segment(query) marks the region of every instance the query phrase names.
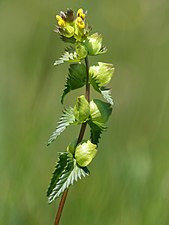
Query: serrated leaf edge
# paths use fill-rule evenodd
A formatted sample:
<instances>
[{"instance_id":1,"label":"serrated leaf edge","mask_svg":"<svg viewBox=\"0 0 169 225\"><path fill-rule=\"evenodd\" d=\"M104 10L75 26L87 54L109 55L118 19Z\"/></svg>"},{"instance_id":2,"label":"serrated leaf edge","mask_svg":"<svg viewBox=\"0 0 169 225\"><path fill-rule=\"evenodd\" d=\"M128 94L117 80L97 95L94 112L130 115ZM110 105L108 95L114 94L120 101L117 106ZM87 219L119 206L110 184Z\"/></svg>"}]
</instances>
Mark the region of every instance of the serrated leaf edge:
<instances>
[{"instance_id":1,"label":"serrated leaf edge","mask_svg":"<svg viewBox=\"0 0 169 225\"><path fill-rule=\"evenodd\" d=\"M50 203L60 196L69 186L74 184L74 182L81 178L86 176L90 174L86 172L76 164L76 160L71 157L73 156L69 153L67 153L67 163L61 174L61 175L54 188L53 187L53 191L48 195L48 202ZM71 165L71 169L69 168ZM68 164L71 163L72 165ZM73 162L70 162L71 161Z\"/></svg>"},{"instance_id":2,"label":"serrated leaf edge","mask_svg":"<svg viewBox=\"0 0 169 225\"><path fill-rule=\"evenodd\" d=\"M60 119L58 123L58 125L55 130L49 138L47 145L49 145L64 131L67 127L75 122L74 109L71 107L67 108L63 111L63 114ZM71 120L67 120L67 117L71 117L69 119Z\"/></svg>"}]
</instances>

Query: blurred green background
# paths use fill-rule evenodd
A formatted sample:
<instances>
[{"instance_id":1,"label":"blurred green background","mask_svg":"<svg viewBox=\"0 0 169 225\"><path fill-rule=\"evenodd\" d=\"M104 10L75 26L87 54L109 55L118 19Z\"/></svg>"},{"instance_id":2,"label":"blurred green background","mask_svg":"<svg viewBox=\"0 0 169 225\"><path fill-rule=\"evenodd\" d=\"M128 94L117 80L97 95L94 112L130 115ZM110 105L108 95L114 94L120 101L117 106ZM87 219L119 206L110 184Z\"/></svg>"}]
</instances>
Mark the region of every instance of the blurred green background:
<instances>
[{"instance_id":1,"label":"blurred green background","mask_svg":"<svg viewBox=\"0 0 169 225\"><path fill-rule=\"evenodd\" d=\"M108 123L108 131L103 134L98 153L90 168L91 176L78 182L70 190L60 225L169 225L169 219L169 82L169 2L165 0L132 0L124 1L120 0L94 1L56 1L31 0L27 1L15 0L0 0L0 6L0 225L47 225L52 225L54 221L56 210L59 200L50 205L47 204L46 192L57 157L57 152L64 151L70 140L78 135L79 127L70 127L50 147L46 147L46 143L49 136L54 129L63 109L60 103L60 99L68 69L68 64L53 67L53 63L61 54L65 46L53 30L56 23L55 16L59 11L70 7L76 10L81 7L88 10L88 21L93 27L93 32L97 31L103 35L105 44L108 49L108 54L89 59L91 64L100 61L114 63L116 70L111 84L112 94L115 103L113 114ZM74 105L75 97L85 90L81 89L70 94L66 97L65 105Z\"/></svg>"}]
</instances>

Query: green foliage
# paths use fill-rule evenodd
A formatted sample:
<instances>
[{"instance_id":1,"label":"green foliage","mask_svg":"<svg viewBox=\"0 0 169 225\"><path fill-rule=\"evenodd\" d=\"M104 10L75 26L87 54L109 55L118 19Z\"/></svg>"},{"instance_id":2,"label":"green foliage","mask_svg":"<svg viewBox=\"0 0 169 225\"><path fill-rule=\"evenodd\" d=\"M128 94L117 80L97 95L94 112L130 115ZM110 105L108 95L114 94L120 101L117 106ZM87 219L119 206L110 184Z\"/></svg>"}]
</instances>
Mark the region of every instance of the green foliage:
<instances>
[{"instance_id":1,"label":"green foliage","mask_svg":"<svg viewBox=\"0 0 169 225\"><path fill-rule=\"evenodd\" d=\"M90 120L89 122L88 120L88 123L90 127L90 131L91 135L90 136L92 143L96 144L97 145L98 145L100 137L101 137L102 132L106 130L106 126L99 124L95 123Z\"/></svg>"},{"instance_id":2,"label":"green foliage","mask_svg":"<svg viewBox=\"0 0 169 225\"><path fill-rule=\"evenodd\" d=\"M58 126L57 126L55 131L53 132L48 141L48 145L50 145L52 141L53 142L67 127L75 122L75 119L74 112L73 108L70 107L66 109L63 112L63 114L58 123Z\"/></svg>"},{"instance_id":3,"label":"green foliage","mask_svg":"<svg viewBox=\"0 0 169 225\"><path fill-rule=\"evenodd\" d=\"M111 89L103 87L99 89L99 91L102 95L105 100L110 104L113 106L114 102L113 104L113 101L110 90Z\"/></svg>"},{"instance_id":4,"label":"green foliage","mask_svg":"<svg viewBox=\"0 0 169 225\"><path fill-rule=\"evenodd\" d=\"M67 146L67 151L59 154L59 158L49 187L47 193L49 204L56 198L60 196L69 186L82 177L84 177L89 174L87 166L92 162L96 154L102 132L106 130L106 123L112 111L113 101L109 90L106 86L110 81L114 72L113 64L108 63L98 62L98 65L88 66L88 56L94 56L105 53L107 50L102 44L102 36L96 33L89 35L90 27L86 22L86 13L81 9L78 10L75 17L73 10L69 9L65 12L62 12L56 16L58 24L56 31L60 34L62 40L72 44L59 59L55 61L54 65L58 65L65 62L74 63L69 66L69 72L67 77L65 87L61 98L61 102L63 105L64 98L68 93L81 87L86 86L86 90L85 95L78 96L74 108L69 107L63 111L63 114L58 123L56 129L50 137L48 141L48 145L53 141L71 124L81 125L80 133L79 133L78 138L72 138L71 143ZM90 101L90 83L96 91L100 93L107 102L102 101L98 99L94 99ZM90 128L90 140L84 140L84 134L87 126ZM85 59L85 64L81 61Z\"/></svg>"},{"instance_id":5,"label":"green foliage","mask_svg":"<svg viewBox=\"0 0 169 225\"><path fill-rule=\"evenodd\" d=\"M79 62L80 60L80 58L79 58L77 53L73 47L70 47L66 49L64 54L57 60L54 62L54 65L64 64L62 63L66 62L72 62L70 63L75 62Z\"/></svg>"},{"instance_id":6,"label":"green foliage","mask_svg":"<svg viewBox=\"0 0 169 225\"><path fill-rule=\"evenodd\" d=\"M62 95L61 102L63 103L64 98L70 91L80 88L84 86L86 81L86 69L84 64L82 63L78 63L76 64L71 64L69 70L68 79L67 77L65 88Z\"/></svg>"},{"instance_id":7,"label":"green foliage","mask_svg":"<svg viewBox=\"0 0 169 225\"><path fill-rule=\"evenodd\" d=\"M52 178L47 192L48 202L51 203L54 199L59 197L70 185L74 185L72 184L79 179L88 175L89 175L89 171L87 169L79 167L77 164L75 159L74 159L72 154L68 152L64 152L59 154L59 158Z\"/></svg>"}]
</instances>

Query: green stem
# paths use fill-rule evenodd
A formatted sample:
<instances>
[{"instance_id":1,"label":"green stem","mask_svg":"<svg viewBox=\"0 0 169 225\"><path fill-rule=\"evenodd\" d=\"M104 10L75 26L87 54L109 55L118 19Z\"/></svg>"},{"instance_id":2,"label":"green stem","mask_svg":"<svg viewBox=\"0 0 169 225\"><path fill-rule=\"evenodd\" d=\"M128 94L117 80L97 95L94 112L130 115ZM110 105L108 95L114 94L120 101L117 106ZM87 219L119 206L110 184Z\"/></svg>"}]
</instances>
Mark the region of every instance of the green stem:
<instances>
[{"instance_id":1,"label":"green stem","mask_svg":"<svg viewBox=\"0 0 169 225\"><path fill-rule=\"evenodd\" d=\"M68 191L70 189L66 189L68 190L65 190L61 198L58 209L56 216L55 222L54 225L59 225L59 223L62 213L65 202L67 197ZM86 71L86 86L85 95L88 102L90 102L90 91L89 74L89 63L87 55L85 59ZM77 144L79 144L82 140L86 129L87 123L88 122L86 122L82 124L81 127L78 138Z\"/></svg>"}]
</instances>

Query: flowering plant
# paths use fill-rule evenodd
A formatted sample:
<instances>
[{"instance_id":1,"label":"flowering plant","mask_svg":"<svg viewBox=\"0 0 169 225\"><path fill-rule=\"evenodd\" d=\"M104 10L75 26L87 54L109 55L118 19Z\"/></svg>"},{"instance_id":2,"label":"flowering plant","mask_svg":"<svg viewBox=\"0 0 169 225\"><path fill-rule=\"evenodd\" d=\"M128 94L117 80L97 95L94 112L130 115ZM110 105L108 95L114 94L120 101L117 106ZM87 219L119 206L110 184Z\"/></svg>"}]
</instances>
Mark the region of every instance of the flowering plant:
<instances>
[{"instance_id":1,"label":"flowering plant","mask_svg":"<svg viewBox=\"0 0 169 225\"><path fill-rule=\"evenodd\" d=\"M55 61L54 65L58 65L65 62L71 62L68 75L61 99L61 103L63 104L65 96L70 92L81 87L85 86L85 93L77 98L74 107L68 107L64 110L62 115L55 130L50 137L48 141L49 146L69 125L80 125L81 127L78 137L75 137L64 152L59 153L57 164L47 192L47 195L49 203L61 195L62 195L60 208L63 207L65 201L69 186L82 177L89 175L88 165L90 164L96 155L101 134L106 130L106 123L112 111L113 101L110 93L110 89L105 86L110 82L110 81L114 72L113 64L100 62L97 65L89 66L88 56L95 56L101 54L106 53L107 49L102 44L102 37L99 33L90 34L91 28L86 21L87 12L80 8L75 15L72 9L67 9L66 13L61 11L59 15L56 15L57 22L56 31L64 42L72 44L66 49L64 54L59 59ZM91 99L90 94L90 87L92 86L94 90L101 94L106 101L104 101L97 99ZM90 138L84 141L84 135L87 125L90 129ZM61 213L58 211L55 224L58 224Z\"/></svg>"}]
</instances>

